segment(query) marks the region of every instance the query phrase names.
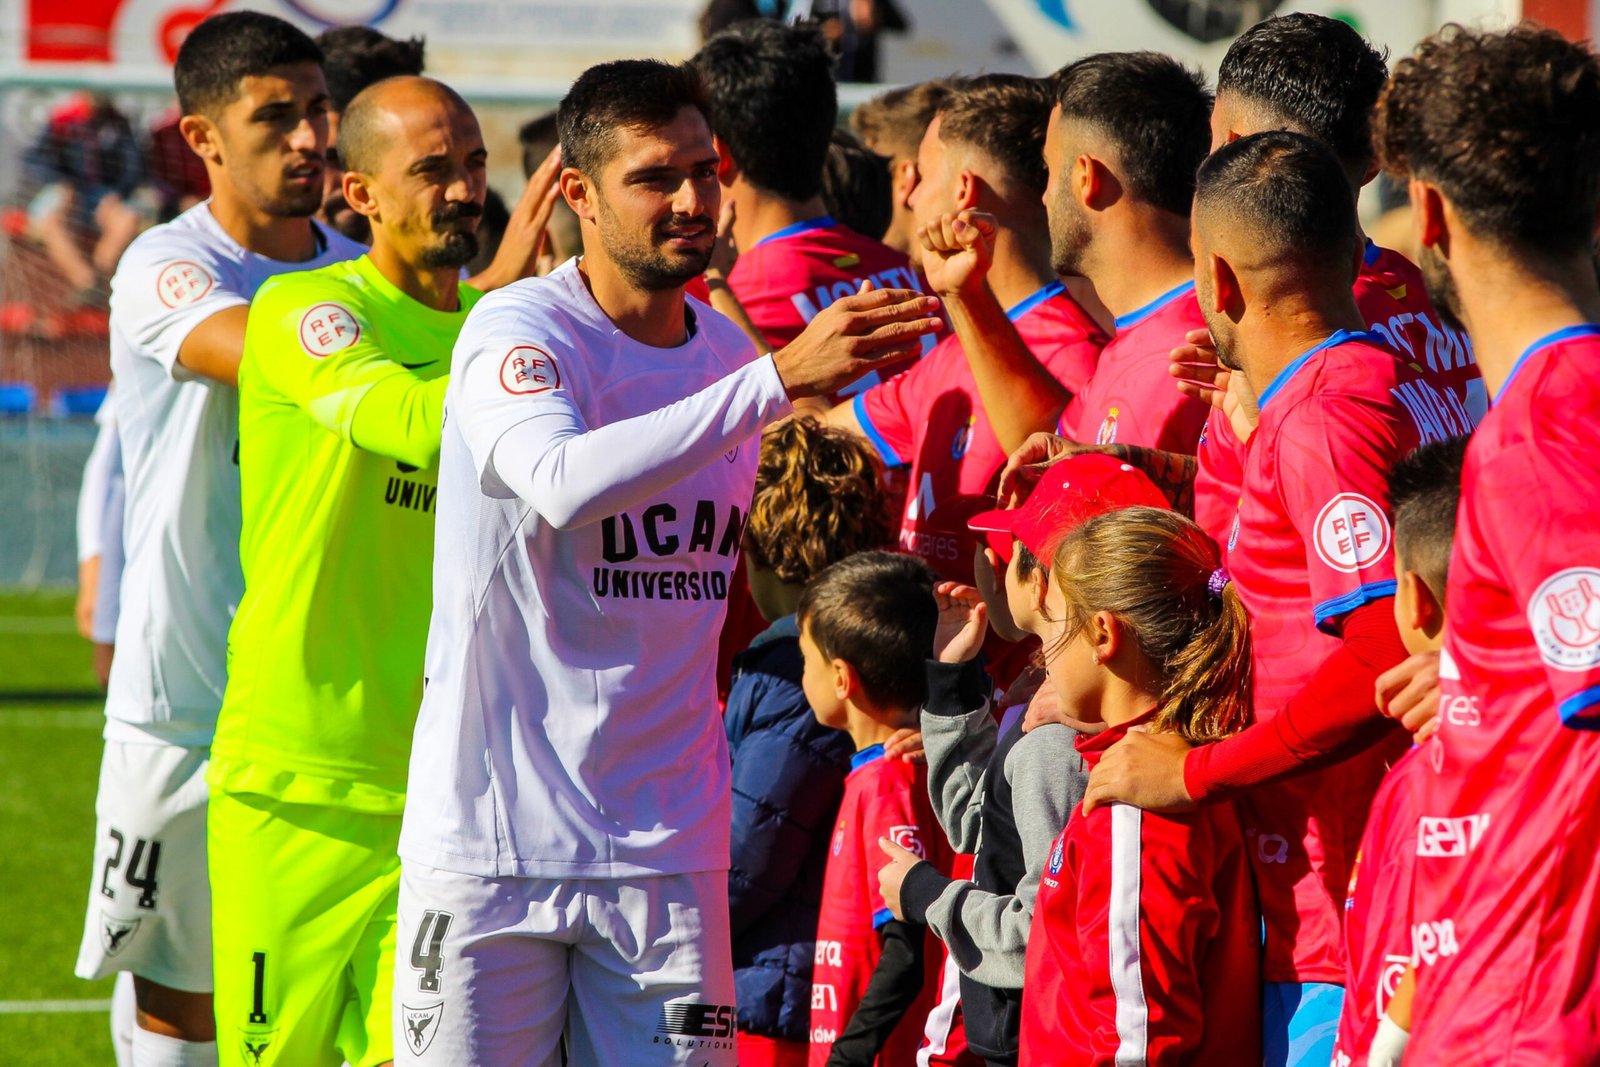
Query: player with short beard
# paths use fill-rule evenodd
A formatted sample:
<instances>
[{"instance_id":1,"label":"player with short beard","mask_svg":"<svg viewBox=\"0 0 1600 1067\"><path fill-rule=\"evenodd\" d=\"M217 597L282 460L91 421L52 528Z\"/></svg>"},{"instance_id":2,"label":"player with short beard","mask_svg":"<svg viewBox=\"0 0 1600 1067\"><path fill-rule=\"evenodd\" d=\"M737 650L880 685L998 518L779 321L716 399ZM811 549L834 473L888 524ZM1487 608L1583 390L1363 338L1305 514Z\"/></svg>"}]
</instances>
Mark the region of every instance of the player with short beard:
<instances>
[{"instance_id":1,"label":"player with short beard","mask_svg":"<svg viewBox=\"0 0 1600 1067\"><path fill-rule=\"evenodd\" d=\"M753 485L759 428L792 411L792 399L825 394L890 358L901 358L938 326L935 300L905 289L868 292L835 301L777 355L757 357L738 326L682 291L711 256L721 193L703 86L693 68L640 60L602 64L581 74L560 106L563 194L583 225L583 258L486 296L472 311L456 345L441 452L432 616L400 847L402 861L394 1014L400 1063L557 1065L582 1064L735 1063L727 878L730 825L728 756L714 689L715 643Z\"/></svg>"},{"instance_id":2,"label":"player with short beard","mask_svg":"<svg viewBox=\"0 0 1600 1067\"><path fill-rule=\"evenodd\" d=\"M1262 965L1265 1064L1301 1066L1329 1062L1343 994L1342 900L1365 816L1388 759L1397 758L1408 739L1375 713L1372 698L1377 677L1406 658L1391 607L1396 588L1387 474L1395 461L1424 442L1467 433L1466 419L1450 426L1419 418L1407 396L1443 410L1443 400L1424 374L1366 330L1351 288L1360 260L1353 196L1335 157L1319 140L1274 130L1219 147L1199 168L1192 230L1198 301L1223 365L1242 375L1261 406L1224 560L1252 621L1255 723L1224 740L1196 747L1166 735L1130 735L1112 747L1091 773L1084 811L1120 801L1155 811L1185 810L1213 799L1237 796L1251 847L1265 933ZM1294 721L1350 723L1351 739L1306 773Z\"/></svg>"},{"instance_id":3,"label":"player with short beard","mask_svg":"<svg viewBox=\"0 0 1600 1067\"><path fill-rule=\"evenodd\" d=\"M349 102L339 132L345 200L370 223L373 246L368 256L268 281L252 304L240 377L243 599L230 634L230 677L212 750L209 832L214 901L216 1012L222 1028L284 1063L369 1065L392 1060L391 1004L399 862L396 856L412 725L421 700L443 400L454 341L479 293L460 281L460 268L477 252L476 230L486 192L486 151L476 118L458 94L434 80L404 76L378 82Z\"/></svg>"},{"instance_id":4,"label":"player with short beard","mask_svg":"<svg viewBox=\"0 0 1600 1067\"><path fill-rule=\"evenodd\" d=\"M249 11L218 15L196 26L179 51L174 72L184 140L206 164L212 198L135 240L111 282L111 366L118 383L118 428L126 480L125 569L107 704L106 745L97 802L97 844L86 927L76 973L89 979L131 970L139 1010L132 1057L142 1065L215 1063L209 887L206 872L206 765L226 674L225 634L242 589L238 549L240 525L236 374L243 347L248 303L267 277L351 258L362 248L310 220L321 201L326 135L326 94L318 49L308 37L282 20Z\"/></svg>"}]
</instances>

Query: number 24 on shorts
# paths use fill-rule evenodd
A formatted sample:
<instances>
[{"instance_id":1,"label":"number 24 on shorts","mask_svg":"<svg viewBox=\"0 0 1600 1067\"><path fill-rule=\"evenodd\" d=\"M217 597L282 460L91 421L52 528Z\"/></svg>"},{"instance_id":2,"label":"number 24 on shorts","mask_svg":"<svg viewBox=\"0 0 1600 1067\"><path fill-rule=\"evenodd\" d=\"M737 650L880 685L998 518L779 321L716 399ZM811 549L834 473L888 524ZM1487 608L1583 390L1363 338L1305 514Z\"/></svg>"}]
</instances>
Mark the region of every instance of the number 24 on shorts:
<instances>
[{"instance_id":1,"label":"number 24 on shorts","mask_svg":"<svg viewBox=\"0 0 1600 1067\"><path fill-rule=\"evenodd\" d=\"M139 891L137 907L151 911L156 907L157 873L161 848L160 841L136 838L125 869L123 863L127 840L120 831L110 828L109 835L115 848L106 858L102 871L100 890L105 897L116 899L116 892L112 885L112 873L121 869L124 881L129 888Z\"/></svg>"}]
</instances>

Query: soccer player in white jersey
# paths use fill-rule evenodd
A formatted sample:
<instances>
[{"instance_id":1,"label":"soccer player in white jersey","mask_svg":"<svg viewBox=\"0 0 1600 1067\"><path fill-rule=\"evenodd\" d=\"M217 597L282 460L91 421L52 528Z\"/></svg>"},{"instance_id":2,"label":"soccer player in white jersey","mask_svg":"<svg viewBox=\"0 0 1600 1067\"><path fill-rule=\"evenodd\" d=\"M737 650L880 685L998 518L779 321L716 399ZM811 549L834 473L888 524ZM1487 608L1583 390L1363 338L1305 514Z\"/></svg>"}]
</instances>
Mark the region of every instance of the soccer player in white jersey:
<instances>
[{"instance_id":1,"label":"soccer player in white jersey","mask_svg":"<svg viewBox=\"0 0 1600 1067\"><path fill-rule=\"evenodd\" d=\"M310 221L321 200L327 101L318 48L306 35L280 19L242 11L215 16L194 28L177 55L175 75L184 139L205 163L213 192L209 200L141 236L124 255L111 285L111 353L126 490L125 571L106 711L105 749L97 801L97 841L78 975L93 979L124 970L134 973L137 1019L131 1058L140 1067L216 1063L206 858L206 762L225 677L225 638L241 592L236 370L241 356L248 301L268 277L353 257L364 249Z\"/></svg>"},{"instance_id":2,"label":"soccer player in white jersey","mask_svg":"<svg viewBox=\"0 0 1600 1067\"><path fill-rule=\"evenodd\" d=\"M691 67L626 60L586 70L560 105L561 191L583 225L584 258L485 297L472 311L455 347L440 460L433 612L401 840L402 876L394 988L397 1063L557 1065L564 1031L568 1063L591 1065L736 1062L726 872L729 861L729 769L714 691L715 643L752 489L760 427L790 412L793 399L826 394L884 361L920 351L920 337L937 329L936 300L908 290L870 291L835 302L777 355L756 356L734 323L682 291L708 264L719 206L716 150L705 116L705 94Z\"/></svg>"}]
</instances>

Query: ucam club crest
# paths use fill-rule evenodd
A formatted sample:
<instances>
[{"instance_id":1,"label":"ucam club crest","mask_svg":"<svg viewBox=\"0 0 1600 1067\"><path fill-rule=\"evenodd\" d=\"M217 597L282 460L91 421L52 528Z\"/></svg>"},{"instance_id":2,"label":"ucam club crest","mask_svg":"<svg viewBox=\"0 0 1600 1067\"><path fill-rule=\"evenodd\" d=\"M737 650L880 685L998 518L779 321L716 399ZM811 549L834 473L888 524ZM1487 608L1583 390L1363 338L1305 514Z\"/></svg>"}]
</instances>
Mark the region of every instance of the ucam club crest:
<instances>
[{"instance_id":1,"label":"ucam club crest","mask_svg":"<svg viewBox=\"0 0 1600 1067\"><path fill-rule=\"evenodd\" d=\"M125 920L113 917L102 912L100 933L103 947L107 957L115 957L128 946L141 923L140 919Z\"/></svg>"},{"instance_id":2,"label":"ucam club crest","mask_svg":"<svg viewBox=\"0 0 1600 1067\"><path fill-rule=\"evenodd\" d=\"M420 1055L426 1051L438 1030L443 1007L442 1001L428 1006L418 1007L403 1004L402 1009L405 1040L413 1055Z\"/></svg>"},{"instance_id":3,"label":"ucam club crest","mask_svg":"<svg viewBox=\"0 0 1600 1067\"><path fill-rule=\"evenodd\" d=\"M1600 567L1571 567L1553 574L1540 585L1529 602L1528 615L1529 625L1544 661L1553 668L1565 671L1586 671L1600 663Z\"/></svg>"}]
</instances>

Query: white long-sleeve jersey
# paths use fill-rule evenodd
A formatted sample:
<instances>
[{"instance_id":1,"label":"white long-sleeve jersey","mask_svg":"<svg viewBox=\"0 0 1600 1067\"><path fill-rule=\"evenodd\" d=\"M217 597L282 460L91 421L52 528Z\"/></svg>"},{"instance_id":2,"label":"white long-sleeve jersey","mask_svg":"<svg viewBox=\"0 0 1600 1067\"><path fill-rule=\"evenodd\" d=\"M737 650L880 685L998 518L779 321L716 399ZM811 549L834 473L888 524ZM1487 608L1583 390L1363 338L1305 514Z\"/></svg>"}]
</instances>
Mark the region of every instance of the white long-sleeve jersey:
<instances>
[{"instance_id":1,"label":"white long-sleeve jersey","mask_svg":"<svg viewBox=\"0 0 1600 1067\"><path fill-rule=\"evenodd\" d=\"M427 684L415 734L401 847L405 860L464 874L553 878L618 877L725 869L729 853L729 770L714 688L715 647L753 486L759 428L791 409L771 357L752 360L748 340L730 321L698 301L689 301L690 337L675 349L652 348L622 334L597 305L574 261L545 278L523 281L485 297L471 313L455 348L440 462L433 612L426 656Z\"/></svg>"}]
</instances>

